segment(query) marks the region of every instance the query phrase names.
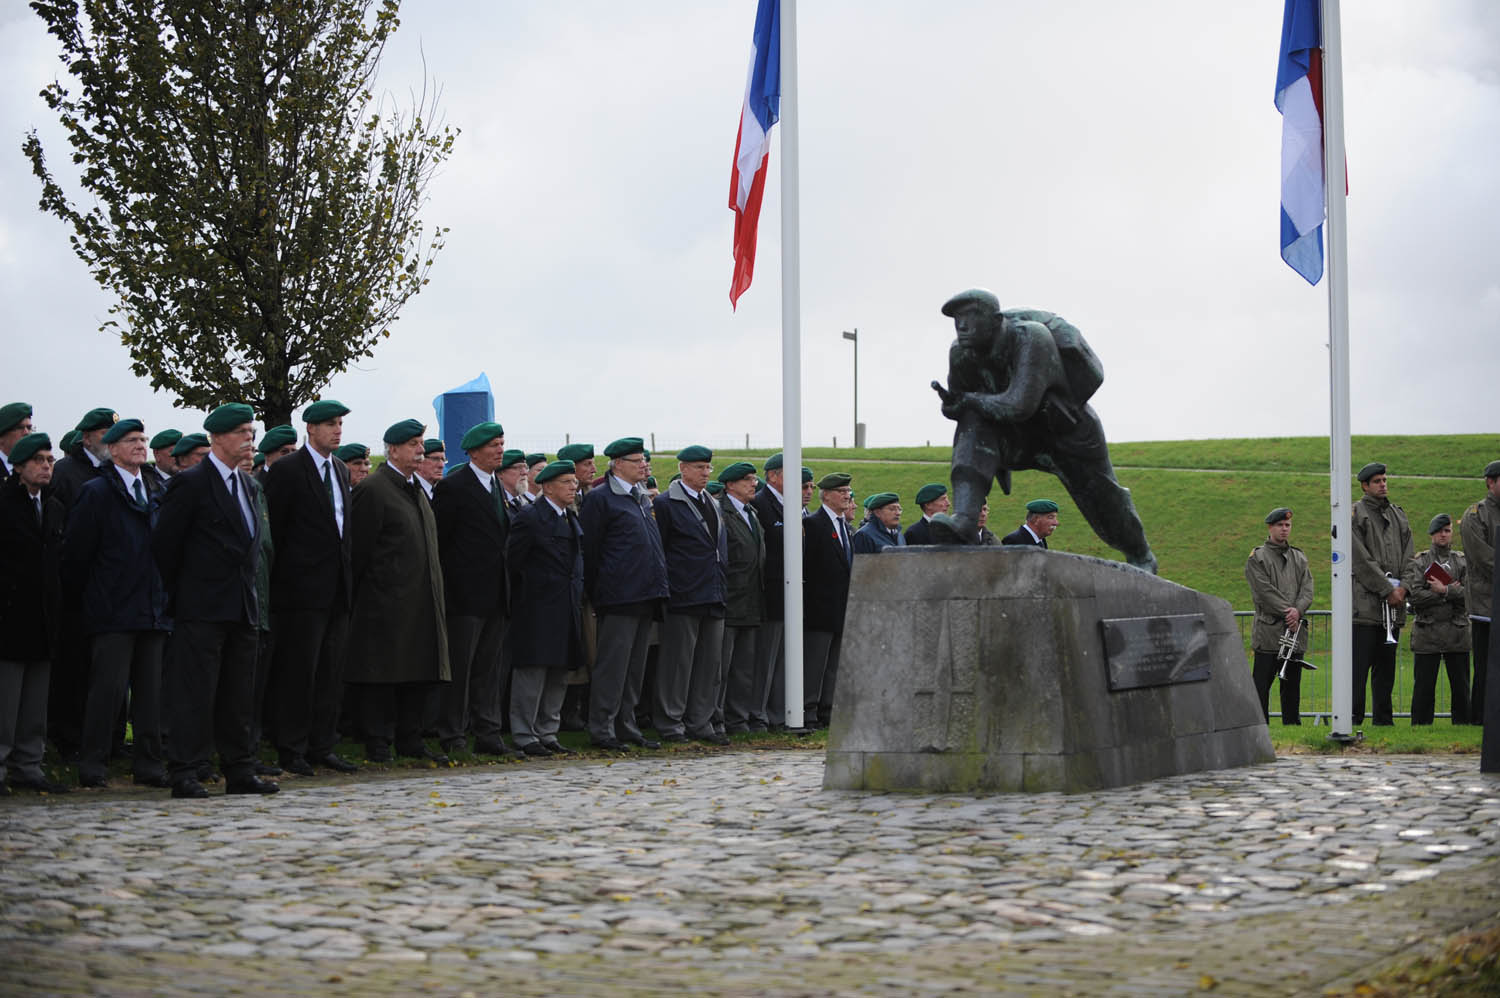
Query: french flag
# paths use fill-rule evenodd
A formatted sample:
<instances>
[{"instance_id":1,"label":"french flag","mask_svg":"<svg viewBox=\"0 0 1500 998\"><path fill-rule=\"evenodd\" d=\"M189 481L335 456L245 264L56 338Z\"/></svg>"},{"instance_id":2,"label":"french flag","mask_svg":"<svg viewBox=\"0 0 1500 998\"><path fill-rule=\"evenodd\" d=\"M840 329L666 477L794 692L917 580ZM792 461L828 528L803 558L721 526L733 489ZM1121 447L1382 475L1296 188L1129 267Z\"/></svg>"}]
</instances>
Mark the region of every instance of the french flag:
<instances>
[{"instance_id":1,"label":"french flag","mask_svg":"<svg viewBox=\"0 0 1500 998\"><path fill-rule=\"evenodd\" d=\"M733 309L738 299L751 284L755 258L758 221L766 177L771 128L779 120L780 82L779 0L759 0L754 30L752 54L732 169L729 207L735 212L734 265L730 296Z\"/></svg>"},{"instance_id":2,"label":"french flag","mask_svg":"<svg viewBox=\"0 0 1500 998\"><path fill-rule=\"evenodd\" d=\"M1316 285L1324 273L1322 231L1325 218L1325 191L1323 161L1323 115L1321 29L1319 0L1286 0L1275 96L1276 107L1283 115L1281 170L1281 255L1285 262L1311 284Z\"/></svg>"}]
</instances>

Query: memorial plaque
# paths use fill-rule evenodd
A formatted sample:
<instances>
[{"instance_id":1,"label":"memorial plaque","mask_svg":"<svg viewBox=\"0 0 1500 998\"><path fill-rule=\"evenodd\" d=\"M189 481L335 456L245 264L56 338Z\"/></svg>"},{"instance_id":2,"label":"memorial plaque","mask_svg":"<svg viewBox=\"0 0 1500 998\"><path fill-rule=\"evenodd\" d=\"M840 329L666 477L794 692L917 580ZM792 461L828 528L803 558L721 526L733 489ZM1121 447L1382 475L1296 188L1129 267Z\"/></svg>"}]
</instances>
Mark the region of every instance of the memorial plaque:
<instances>
[{"instance_id":1,"label":"memorial plaque","mask_svg":"<svg viewBox=\"0 0 1500 998\"><path fill-rule=\"evenodd\" d=\"M1185 614L1130 618L1101 619L1100 624L1104 642L1110 691L1115 691L1207 680L1210 676L1209 642L1204 614Z\"/></svg>"}]
</instances>

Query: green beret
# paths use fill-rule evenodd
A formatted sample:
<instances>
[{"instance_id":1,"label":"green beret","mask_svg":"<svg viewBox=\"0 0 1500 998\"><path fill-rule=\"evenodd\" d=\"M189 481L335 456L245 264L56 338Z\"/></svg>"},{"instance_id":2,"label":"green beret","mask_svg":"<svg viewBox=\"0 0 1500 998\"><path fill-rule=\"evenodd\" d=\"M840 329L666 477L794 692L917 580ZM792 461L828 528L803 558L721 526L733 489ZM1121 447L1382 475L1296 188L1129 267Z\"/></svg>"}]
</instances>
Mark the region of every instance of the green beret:
<instances>
[{"instance_id":1,"label":"green beret","mask_svg":"<svg viewBox=\"0 0 1500 998\"><path fill-rule=\"evenodd\" d=\"M303 419L305 423L312 424L326 422L348 414L350 409L337 400L325 399L310 404L303 412Z\"/></svg>"},{"instance_id":2,"label":"green beret","mask_svg":"<svg viewBox=\"0 0 1500 998\"><path fill-rule=\"evenodd\" d=\"M852 480L851 476L847 473L835 472L826 475L816 483L819 490L834 490L849 486Z\"/></svg>"},{"instance_id":3,"label":"green beret","mask_svg":"<svg viewBox=\"0 0 1500 998\"><path fill-rule=\"evenodd\" d=\"M538 463L542 463L546 462L546 454L539 452L533 452L525 454L525 460L528 467L532 466Z\"/></svg>"},{"instance_id":4,"label":"green beret","mask_svg":"<svg viewBox=\"0 0 1500 998\"><path fill-rule=\"evenodd\" d=\"M900 502L900 498L898 494L890 492L880 492L870 496L864 501L863 505L866 510L875 510L891 504Z\"/></svg>"},{"instance_id":5,"label":"green beret","mask_svg":"<svg viewBox=\"0 0 1500 998\"><path fill-rule=\"evenodd\" d=\"M813 482L813 474L810 468L804 466L802 469L802 474L801 479L803 484L807 484Z\"/></svg>"},{"instance_id":6,"label":"green beret","mask_svg":"<svg viewBox=\"0 0 1500 998\"><path fill-rule=\"evenodd\" d=\"M107 408L95 408L86 413L74 428L82 432L87 432L102 429L106 429L114 424L118 418L117 414L114 410Z\"/></svg>"},{"instance_id":7,"label":"green beret","mask_svg":"<svg viewBox=\"0 0 1500 998\"><path fill-rule=\"evenodd\" d=\"M346 462L369 459L369 448L365 445L358 443L348 443L338 448L335 455L342 461Z\"/></svg>"},{"instance_id":8,"label":"green beret","mask_svg":"<svg viewBox=\"0 0 1500 998\"><path fill-rule=\"evenodd\" d=\"M29 460L41 451L49 451L53 448L47 433L35 432L22 437L16 444L9 455L10 464L17 466Z\"/></svg>"},{"instance_id":9,"label":"green beret","mask_svg":"<svg viewBox=\"0 0 1500 998\"><path fill-rule=\"evenodd\" d=\"M648 476L643 484L646 489L654 489L659 487L655 476Z\"/></svg>"},{"instance_id":10,"label":"green beret","mask_svg":"<svg viewBox=\"0 0 1500 998\"><path fill-rule=\"evenodd\" d=\"M610 458L619 458L638 453L644 454L645 450L643 439L638 437L627 437L618 439L610 443L604 450L604 454Z\"/></svg>"},{"instance_id":11,"label":"green beret","mask_svg":"<svg viewBox=\"0 0 1500 998\"><path fill-rule=\"evenodd\" d=\"M713 458L713 453L709 448L699 445L690 445L677 453L676 458L679 462L685 463L698 462L711 462Z\"/></svg>"},{"instance_id":12,"label":"green beret","mask_svg":"<svg viewBox=\"0 0 1500 998\"><path fill-rule=\"evenodd\" d=\"M1452 526L1452 519L1447 513L1440 513L1431 519L1428 530L1429 535L1435 534L1443 528Z\"/></svg>"},{"instance_id":13,"label":"green beret","mask_svg":"<svg viewBox=\"0 0 1500 998\"><path fill-rule=\"evenodd\" d=\"M722 494L724 490L724 486L722 482L710 480L706 485L705 489L709 494L716 495Z\"/></svg>"},{"instance_id":14,"label":"green beret","mask_svg":"<svg viewBox=\"0 0 1500 998\"><path fill-rule=\"evenodd\" d=\"M205 448L211 446L208 439L203 433L192 433L183 435L173 447L172 454L173 458L184 456L199 448Z\"/></svg>"},{"instance_id":15,"label":"green beret","mask_svg":"<svg viewBox=\"0 0 1500 998\"><path fill-rule=\"evenodd\" d=\"M915 502L920 506L934 501L946 495L948 491L946 486L941 483L929 483L922 486L916 493Z\"/></svg>"},{"instance_id":16,"label":"green beret","mask_svg":"<svg viewBox=\"0 0 1500 998\"><path fill-rule=\"evenodd\" d=\"M423 449L424 456L439 452L445 452L445 446L444 441L438 438L428 438L423 441Z\"/></svg>"},{"instance_id":17,"label":"green beret","mask_svg":"<svg viewBox=\"0 0 1500 998\"><path fill-rule=\"evenodd\" d=\"M576 466L572 460L560 459L551 462L536 475L535 480L539 484L544 483L563 475L575 473Z\"/></svg>"},{"instance_id":18,"label":"green beret","mask_svg":"<svg viewBox=\"0 0 1500 998\"><path fill-rule=\"evenodd\" d=\"M226 403L213 410L204 420L203 427L209 434L219 434L226 433L254 420L254 410L246 403Z\"/></svg>"},{"instance_id":19,"label":"green beret","mask_svg":"<svg viewBox=\"0 0 1500 998\"><path fill-rule=\"evenodd\" d=\"M487 421L474 425L463 435L460 445L461 449L467 452L484 446L493 440L504 435L503 426L497 422Z\"/></svg>"},{"instance_id":20,"label":"green beret","mask_svg":"<svg viewBox=\"0 0 1500 998\"><path fill-rule=\"evenodd\" d=\"M748 462L740 461L732 464L721 471L716 478L722 483L728 483L740 480L748 476L753 476L755 472L754 465Z\"/></svg>"},{"instance_id":21,"label":"green beret","mask_svg":"<svg viewBox=\"0 0 1500 998\"><path fill-rule=\"evenodd\" d=\"M941 311L944 316L955 317L960 311L968 307L977 306L992 314L1000 312L1000 305L996 296L988 290L975 288L963 291L953 296L943 305Z\"/></svg>"},{"instance_id":22,"label":"green beret","mask_svg":"<svg viewBox=\"0 0 1500 998\"><path fill-rule=\"evenodd\" d=\"M648 463L651 459L651 451L648 449L642 449L643 456Z\"/></svg>"},{"instance_id":23,"label":"green beret","mask_svg":"<svg viewBox=\"0 0 1500 998\"><path fill-rule=\"evenodd\" d=\"M284 424L268 429L257 446L258 453L268 454L289 444L296 444L298 435L292 426Z\"/></svg>"},{"instance_id":24,"label":"green beret","mask_svg":"<svg viewBox=\"0 0 1500 998\"><path fill-rule=\"evenodd\" d=\"M152 437L148 446L153 450L168 448L176 444L182 438L182 433L175 429L166 429L159 432Z\"/></svg>"},{"instance_id":25,"label":"green beret","mask_svg":"<svg viewBox=\"0 0 1500 998\"><path fill-rule=\"evenodd\" d=\"M1279 507L1272 510L1265 518L1264 522L1268 525L1274 525L1292 517L1292 510L1287 507Z\"/></svg>"},{"instance_id":26,"label":"green beret","mask_svg":"<svg viewBox=\"0 0 1500 998\"><path fill-rule=\"evenodd\" d=\"M1057 503L1049 499L1036 499L1026 503L1026 509L1028 514L1039 515L1059 512L1059 507Z\"/></svg>"},{"instance_id":27,"label":"green beret","mask_svg":"<svg viewBox=\"0 0 1500 998\"><path fill-rule=\"evenodd\" d=\"M253 468L259 468L263 466L266 460L266 454L262 451L257 451L253 457L252 464Z\"/></svg>"},{"instance_id":28,"label":"green beret","mask_svg":"<svg viewBox=\"0 0 1500 998\"><path fill-rule=\"evenodd\" d=\"M766 472L782 469L784 461L784 457L782 452L777 452L766 459L762 469Z\"/></svg>"},{"instance_id":29,"label":"green beret","mask_svg":"<svg viewBox=\"0 0 1500 998\"><path fill-rule=\"evenodd\" d=\"M498 470L504 470L519 464L524 464L525 460L525 453L517 448L503 451L502 459Z\"/></svg>"},{"instance_id":30,"label":"green beret","mask_svg":"<svg viewBox=\"0 0 1500 998\"><path fill-rule=\"evenodd\" d=\"M574 462L591 459L595 456L593 445L589 443L571 443L560 448L558 452L558 459Z\"/></svg>"},{"instance_id":31,"label":"green beret","mask_svg":"<svg viewBox=\"0 0 1500 998\"><path fill-rule=\"evenodd\" d=\"M1500 478L1500 459L1487 465L1484 470L1483 475L1486 478Z\"/></svg>"},{"instance_id":32,"label":"green beret","mask_svg":"<svg viewBox=\"0 0 1500 998\"><path fill-rule=\"evenodd\" d=\"M1358 481L1363 484L1368 483L1370 479L1377 475L1382 475L1387 473L1387 466L1378 462L1371 462L1360 469L1357 475Z\"/></svg>"},{"instance_id":33,"label":"green beret","mask_svg":"<svg viewBox=\"0 0 1500 998\"><path fill-rule=\"evenodd\" d=\"M683 476L679 473L674 473L669 480L669 483L679 481Z\"/></svg>"},{"instance_id":34,"label":"green beret","mask_svg":"<svg viewBox=\"0 0 1500 998\"><path fill-rule=\"evenodd\" d=\"M106 432L102 439L104 444L111 444L119 441L130 432L144 432L143 423L137 419L124 419L116 422Z\"/></svg>"},{"instance_id":35,"label":"green beret","mask_svg":"<svg viewBox=\"0 0 1500 998\"><path fill-rule=\"evenodd\" d=\"M59 443L59 447L66 453L71 451L80 444L82 436L81 432L75 429L71 429L64 433Z\"/></svg>"},{"instance_id":36,"label":"green beret","mask_svg":"<svg viewBox=\"0 0 1500 998\"><path fill-rule=\"evenodd\" d=\"M16 428L22 420L33 416L33 408L30 404L22 402L12 402L0 407L0 433L8 432Z\"/></svg>"},{"instance_id":37,"label":"green beret","mask_svg":"<svg viewBox=\"0 0 1500 998\"><path fill-rule=\"evenodd\" d=\"M382 439L385 444L401 444L422 436L425 431L426 425L415 419L406 419L391 425L385 432Z\"/></svg>"}]
</instances>

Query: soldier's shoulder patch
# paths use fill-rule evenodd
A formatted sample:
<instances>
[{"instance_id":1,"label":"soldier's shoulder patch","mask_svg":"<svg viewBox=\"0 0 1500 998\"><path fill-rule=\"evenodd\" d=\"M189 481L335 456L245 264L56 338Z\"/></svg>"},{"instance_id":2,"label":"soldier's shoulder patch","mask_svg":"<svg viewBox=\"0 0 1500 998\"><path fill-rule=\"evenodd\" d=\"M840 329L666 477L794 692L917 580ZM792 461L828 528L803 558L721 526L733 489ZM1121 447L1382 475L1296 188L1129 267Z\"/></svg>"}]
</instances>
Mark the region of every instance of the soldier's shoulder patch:
<instances>
[{"instance_id":1,"label":"soldier's shoulder patch","mask_svg":"<svg viewBox=\"0 0 1500 998\"><path fill-rule=\"evenodd\" d=\"M1464 516L1477 515L1479 508L1479 502L1474 502L1466 511Z\"/></svg>"},{"instance_id":2,"label":"soldier's shoulder patch","mask_svg":"<svg viewBox=\"0 0 1500 998\"><path fill-rule=\"evenodd\" d=\"M1255 546L1248 555L1251 557L1253 557L1260 552L1262 546Z\"/></svg>"}]
</instances>

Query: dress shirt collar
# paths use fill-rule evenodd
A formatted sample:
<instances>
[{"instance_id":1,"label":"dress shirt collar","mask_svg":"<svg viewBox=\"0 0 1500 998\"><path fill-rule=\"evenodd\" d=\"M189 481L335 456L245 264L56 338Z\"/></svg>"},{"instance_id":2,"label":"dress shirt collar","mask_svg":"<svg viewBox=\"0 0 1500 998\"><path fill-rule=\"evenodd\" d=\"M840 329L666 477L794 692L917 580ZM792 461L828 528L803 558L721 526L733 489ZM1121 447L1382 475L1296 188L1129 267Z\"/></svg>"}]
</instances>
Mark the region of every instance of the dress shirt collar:
<instances>
[{"instance_id":1,"label":"dress shirt collar","mask_svg":"<svg viewBox=\"0 0 1500 998\"><path fill-rule=\"evenodd\" d=\"M1037 535L1028 524L1023 522L1022 526L1026 531L1032 537L1034 542L1038 544L1042 543L1042 538Z\"/></svg>"},{"instance_id":2,"label":"dress shirt collar","mask_svg":"<svg viewBox=\"0 0 1500 998\"><path fill-rule=\"evenodd\" d=\"M118 465L112 465L120 477L124 484L127 494L134 498L134 484L142 479L139 471L133 474Z\"/></svg>"},{"instance_id":3,"label":"dress shirt collar","mask_svg":"<svg viewBox=\"0 0 1500 998\"><path fill-rule=\"evenodd\" d=\"M94 468L99 468L103 461L95 455L91 450L86 447L82 449L84 454Z\"/></svg>"},{"instance_id":4,"label":"dress shirt collar","mask_svg":"<svg viewBox=\"0 0 1500 998\"><path fill-rule=\"evenodd\" d=\"M766 489L774 495L778 503L784 507L785 501L783 494L773 486L766 482L765 485Z\"/></svg>"},{"instance_id":5,"label":"dress shirt collar","mask_svg":"<svg viewBox=\"0 0 1500 998\"><path fill-rule=\"evenodd\" d=\"M639 484L634 485L627 483L617 475L611 474L609 477L618 484L618 488L611 487L617 492L622 492L629 495Z\"/></svg>"},{"instance_id":6,"label":"dress shirt collar","mask_svg":"<svg viewBox=\"0 0 1500 998\"><path fill-rule=\"evenodd\" d=\"M485 471L481 469L470 460L468 466L484 487L489 492L493 495L494 491L494 473L491 471Z\"/></svg>"},{"instance_id":7,"label":"dress shirt collar","mask_svg":"<svg viewBox=\"0 0 1500 998\"><path fill-rule=\"evenodd\" d=\"M543 497L551 508L556 512L558 516L565 516L567 511L563 508L559 506L543 493Z\"/></svg>"},{"instance_id":8,"label":"dress shirt collar","mask_svg":"<svg viewBox=\"0 0 1500 998\"><path fill-rule=\"evenodd\" d=\"M699 501L701 493L692 489L683 481L679 478L678 483L686 494L695 501Z\"/></svg>"},{"instance_id":9,"label":"dress shirt collar","mask_svg":"<svg viewBox=\"0 0 1500 998\"><path fill-rule=\"evenodd\" d=\"M208 458L219 473L221 478L225 483L227 489L229 480L235 469L229 467L210 450Z\"/></svg>"}]
</instances>

